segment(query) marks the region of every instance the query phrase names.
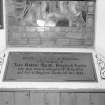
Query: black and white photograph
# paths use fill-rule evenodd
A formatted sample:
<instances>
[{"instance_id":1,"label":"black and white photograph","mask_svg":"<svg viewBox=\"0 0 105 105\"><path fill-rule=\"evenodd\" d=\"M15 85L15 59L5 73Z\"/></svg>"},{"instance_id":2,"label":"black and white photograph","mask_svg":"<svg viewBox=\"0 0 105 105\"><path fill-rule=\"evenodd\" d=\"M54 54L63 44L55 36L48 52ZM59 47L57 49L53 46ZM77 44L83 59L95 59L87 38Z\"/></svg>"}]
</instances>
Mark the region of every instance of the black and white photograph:
<instances>
[{"instance_id":1,"label":"black and white photograph","mask_svg":"<svg viewBox=\"0 0 105 105\"><path fill-rule=\"evenodd\" d=\"M0 0L0 63L0 105L105 105L105 0Z\"/></svg>"}]
</instances>

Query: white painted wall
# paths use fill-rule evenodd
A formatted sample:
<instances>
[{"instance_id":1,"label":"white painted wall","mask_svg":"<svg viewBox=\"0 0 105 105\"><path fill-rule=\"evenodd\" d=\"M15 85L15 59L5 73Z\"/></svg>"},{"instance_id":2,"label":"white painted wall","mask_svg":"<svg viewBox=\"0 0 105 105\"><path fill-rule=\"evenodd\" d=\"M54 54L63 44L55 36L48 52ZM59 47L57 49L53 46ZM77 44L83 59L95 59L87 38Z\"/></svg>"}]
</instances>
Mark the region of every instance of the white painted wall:
<instances>
[{"instance_id":1,"label":"white painted wall","mask_svg":"<svg viewBox=\"0 0 105 105\"><path fill-rule=\"evenodd\" d=\"M95 44L96 48L99 48L103 50L104 53L105 51L105 0L97 0L97 4L96 17L96 38L95 42L96 40ZM4 48L5 50L5 31L4 30L0 30L0 53Z\"/></svg>"},{"instance_id":2,"label":"white painted wall","mask_svg":"<svg viewBox=\"0 0 105 105\"><path fill-rule=\"evenodd\" d=\"M95 42L96 48L100 48L104 53L105 51L105 0L97 0L97 6L96 19L96 44Z\"/></svg>"}]
</instances>

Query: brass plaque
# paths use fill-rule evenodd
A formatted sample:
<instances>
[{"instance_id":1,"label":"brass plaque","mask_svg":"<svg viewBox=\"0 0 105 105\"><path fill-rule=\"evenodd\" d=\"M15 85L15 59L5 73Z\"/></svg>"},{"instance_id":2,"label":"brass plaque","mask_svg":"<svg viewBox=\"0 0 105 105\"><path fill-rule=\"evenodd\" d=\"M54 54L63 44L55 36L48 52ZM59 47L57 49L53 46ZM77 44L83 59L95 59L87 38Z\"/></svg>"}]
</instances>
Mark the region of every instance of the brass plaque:
<instances>
[{"instance_id":1,"label":"brass plaque","mask_svg":"<svg viewBox=\"0 0 105 105\"><path fill-rule=\"evenodd\" d=\"M94 64L93 60L92 53L79 53L71 52L73 53L54 52L10 52L8 58L6 68L5 70L4 81L20 81L18 82L25 81L33 81L37 82L42 81L46 82L50 81L52 82L75 81L97 81L97 77L96 76Z\"/></svg>"}]
</instances>

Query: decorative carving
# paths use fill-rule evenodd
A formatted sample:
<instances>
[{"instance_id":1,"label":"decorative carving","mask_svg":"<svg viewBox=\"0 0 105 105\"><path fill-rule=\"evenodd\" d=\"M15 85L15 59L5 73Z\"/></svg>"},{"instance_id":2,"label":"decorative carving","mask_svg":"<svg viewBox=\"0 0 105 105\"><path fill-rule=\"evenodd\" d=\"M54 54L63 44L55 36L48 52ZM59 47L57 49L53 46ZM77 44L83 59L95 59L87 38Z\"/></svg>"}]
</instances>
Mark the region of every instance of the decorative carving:
<instances>
[{"instance_id":1,"label":"decorative carving","mask_svg":"<svg viewBox=\"0 0 105 105\"><path fill-rule=\"evenodd\" d=\"M97 61L100 71L100 75L102 79L105 79L105 57L100 54L96 54L96 57Z\"/></svg>"},{"instance_id":2,"label":"decorative carving","mask_svg":"<svg viewBox=\"0 0 105 105\"><path fill-rule=\"evenodd\" d=\"M5 53L4 53L0 55L0 72L1 74L2 67L4 63Z\"/></svg>"}]
</instances>

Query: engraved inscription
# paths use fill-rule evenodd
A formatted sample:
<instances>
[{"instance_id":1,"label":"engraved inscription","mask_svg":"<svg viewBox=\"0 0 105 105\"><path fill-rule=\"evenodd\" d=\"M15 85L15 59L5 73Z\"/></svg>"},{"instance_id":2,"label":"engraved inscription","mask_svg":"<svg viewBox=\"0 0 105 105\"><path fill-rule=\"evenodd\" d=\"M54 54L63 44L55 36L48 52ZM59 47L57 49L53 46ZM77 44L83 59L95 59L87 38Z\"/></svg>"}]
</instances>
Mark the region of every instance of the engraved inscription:
<instances>
[{"instance_id":1,"label":"engraved inscription","mask_svg":"<svg viewBox=\"0 0 105 105\"><path fill-rule=\"evenodd\" d=\"M32 53L26 52L10 52L7 63L5 75L4 80L9 81L94 81L98 80L96 78L94 63L92 58L92 54L90 53L66 53L48 52L30 52Z\"/></svg>"}]
</instances>

